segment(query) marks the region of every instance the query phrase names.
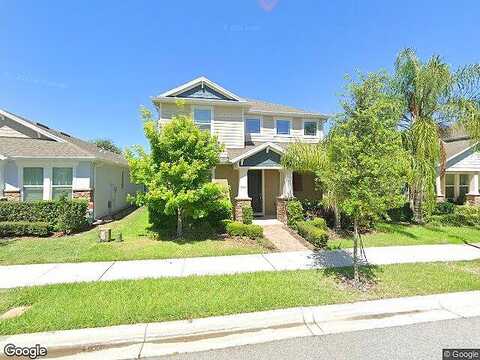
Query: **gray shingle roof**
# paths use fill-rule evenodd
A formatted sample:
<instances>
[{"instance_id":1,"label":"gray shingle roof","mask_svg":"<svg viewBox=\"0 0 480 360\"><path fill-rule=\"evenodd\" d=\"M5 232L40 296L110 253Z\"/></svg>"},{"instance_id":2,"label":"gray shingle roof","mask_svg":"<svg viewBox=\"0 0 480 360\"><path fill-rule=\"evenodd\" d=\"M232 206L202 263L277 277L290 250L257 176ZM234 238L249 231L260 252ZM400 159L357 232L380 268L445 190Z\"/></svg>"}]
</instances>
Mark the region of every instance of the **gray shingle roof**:
<instances>
[{"instance_id":1,"label":"gray shingle roof","mask_svg":"<svg viewBox=\"0 0 480 360\"><path fill-rule=\"evenodd\" d=\"M465 150L473 145L472 141L469 139L460 139L456 140L444 141L444 145L446 154L446 158L448 159L452 157Z\"/></svg>"},{"instance_id":2,"label":"gray shingle roof","mask_svg":"<svg viewBox=\"0 0 480 360\"><path fill-rule=\"evenodd\" d=\"M53 157L92 158L120 164L127 165L127 162L123 156L102 149L93 144L69 135L63 132L49 128L43 125L7 111L3 111L15 117L17 117L65 141L65 143L47 140L26 138L2 138L0 142L0 154L7 156L38 157Z\"/></svg>"},{"instance_id":3,"label":"gray shingle roof","mask_svg":"<svg viewBox=\"0 0 480 360\"><path fill-rule=\"evenodd\" d=\"M262 100L250 99L246 99L251 106L249 110L251 112L260 111L269 112L276 113L274 112L285 113L295 113L314 114L320 116L326 116L319 113L307 111L302 109L295 108L290 106L268 102Z\"/></svg>"}]
</instances>

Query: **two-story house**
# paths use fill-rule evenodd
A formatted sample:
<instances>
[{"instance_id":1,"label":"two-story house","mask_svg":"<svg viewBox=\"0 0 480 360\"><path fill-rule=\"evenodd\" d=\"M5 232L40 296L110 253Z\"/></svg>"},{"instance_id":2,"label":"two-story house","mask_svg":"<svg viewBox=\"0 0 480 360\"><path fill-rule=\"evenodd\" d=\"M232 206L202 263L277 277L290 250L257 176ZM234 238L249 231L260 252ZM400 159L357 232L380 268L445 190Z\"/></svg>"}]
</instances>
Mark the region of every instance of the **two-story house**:
<instances>
[{"instance_id":1,"label":"two-story house","mask_svg":"<svg viewBox=\"0 0 480 360\"><path fill-rule=\"evenodd\" d=\"M295 173L281 166L281 157L288 145L296 141L316 143L323 138L323 126L328 116L319 113L305 111L288 106L244 98L237 95L204 77L200 77L178 87L167 91L153 98L153 102L158 110L160 125L168 121L179 112L190 114L195 123L201 128L217 136L219 141L225 145L225 152L221 155L220 164L213 170L213 178L226 180L230 187L232 201L235 205L235 218L241 219L241 208L250 203L256 216L276 216L280 221L285 221L285 208L286 200L296 197L302 199L306 198L317 199L321 196L321 192L316 190L313 174L305 173ZM179 98L184 105L180 109L177 105Z\"/></svg>"}]
</instances>

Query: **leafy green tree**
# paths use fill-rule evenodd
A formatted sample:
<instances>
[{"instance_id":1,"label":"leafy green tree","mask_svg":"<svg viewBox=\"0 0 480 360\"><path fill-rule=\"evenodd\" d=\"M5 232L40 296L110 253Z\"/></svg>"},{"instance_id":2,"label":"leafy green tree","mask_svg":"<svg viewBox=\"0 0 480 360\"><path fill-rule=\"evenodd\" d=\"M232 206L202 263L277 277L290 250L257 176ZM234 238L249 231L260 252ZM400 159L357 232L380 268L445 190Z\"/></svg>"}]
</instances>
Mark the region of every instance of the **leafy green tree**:
<instances>
[{"instance_id":1,"label":"leafy green tree","mask_svg":"<svg viewBox=\"0 0 480 360\"><path fill-rule=\"evenodd\" d=\"M90 142L94 144L98 147L104 150L105 150L118 154L122 154L122 151L112 140L108 139L95 139L90 141Z\"/></svg>"},{"instance_id":2,"label":"leafy green tree","mask_svg":"<svg viewBox=\"0 0 480 360\"><path fill-rule=\"evenodd\" d=\"M475 141L480 140L480 65L476 64L462 67L454 71L438 56L433 56L426 62L422 62L412 49L405 49L398 55L395 66L395 72L390 91L401 99L402 109L399 125L404 131L404 145L411 156L411 176L409 180L409 192L411 207L414 214L414 220L419 223L424 222L424 214L431 211L435 202L435 192L434 187L438 164L443 165L445 158L441 138L442 129L454 126L462 126Z\"/></svg>"},{"instance_id":3,"label":"leafy green tree","mask_svg":"<svg viewBox=\"0 0 480 360\"><path fill-rule=\"evenodd\" d=\"M219 184L210 182L211 171L218 163L222 147L214 136L207 132L202 131L197 127L189 116L181 115L173 117L171 121L164 125L159 129L149 110L142 108L141 113L144 123L144 131L151 148L151 153L147 153L144 149L138 146L131 150L127 150L126 154L131 170L131 176L134 183L144 184L148 190L143 194L137 195L136 202L140 205L148 205L151 215L165 218L169 216L176 216L176 232L178 238L183 236L183 220L188 217L193 219L206 218L213 211L217 211L223 204L225 198L224 191Z\"/></svg>"},{"instance_id":4,"label":"leafy green tree","mask_svg":"<svg viewBox=\"0 0 480 360\"><path fill-rule=\"evenodd\" d=\"M401 108L396 98L386 94L387 76L380 74L370 74L350 83L348 87L349 95L343 102L343 113L336 118L332 129L328 137L327 155L334 169L329 174L330 180L335 186L341 210L353 219L354 235L354 279L357 284L359 280L358 259L358 245L360 241L360 227L372 220L377 219L386 213L388 209L401 205L404 201L404 196L402 191L406 181L408 162L408 156L402 145L401 133L396 128Z\"/></svg>"}]
</instances>

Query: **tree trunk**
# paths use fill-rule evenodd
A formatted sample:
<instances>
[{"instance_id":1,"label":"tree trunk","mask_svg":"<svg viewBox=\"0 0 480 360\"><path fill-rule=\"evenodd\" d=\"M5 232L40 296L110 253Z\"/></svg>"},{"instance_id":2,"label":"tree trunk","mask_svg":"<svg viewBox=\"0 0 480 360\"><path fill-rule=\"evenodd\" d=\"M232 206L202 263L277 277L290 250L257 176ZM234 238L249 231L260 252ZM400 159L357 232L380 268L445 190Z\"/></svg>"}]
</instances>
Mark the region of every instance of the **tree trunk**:
<instances>
[{"instance_id":1,"label":"tree trunk","mask_svg":"<svg viewBox=\"0 0 480 360\"><path fill-rule=\"evenodd\" d=\"M423 196L422 192L417 189L413 192L413 208L414 222L419 224L423 224Z\"/></svg>"},{"instance_id":2,"label":"tree trunk","mask_svg":"<svg viewBox=\"0 0 480 360\"><path fill-rule=\"evenodd\" d=\"M358 246L360 234L359 235L358 225L358 221L355 217L354 222L354 243L353 260L354 280L355 284L359 285L359 278L358 259Z\"/></svg>"},{"instance_id":3,"label":"tree trunk","mask_svg":"<svg viewBox=\"0 0 480 360\"><path fill-rule=\"evenodd\" d=\"M181 238L183 234L183 217L182 210L179 208L177 211L177 233L176 231L177 238Z\"/></svg>"},{"instance_id":4,"label":"tree trunk","mask_svg":"<svg viewBox=\"0 0 480 360\"><path fill-rule=\"evenodd\" d=\"M334 226L336 231L339 231L341 228L341 216L340 211L337 205L335 203L334 210Z\"/></svg>"}]
</instances>

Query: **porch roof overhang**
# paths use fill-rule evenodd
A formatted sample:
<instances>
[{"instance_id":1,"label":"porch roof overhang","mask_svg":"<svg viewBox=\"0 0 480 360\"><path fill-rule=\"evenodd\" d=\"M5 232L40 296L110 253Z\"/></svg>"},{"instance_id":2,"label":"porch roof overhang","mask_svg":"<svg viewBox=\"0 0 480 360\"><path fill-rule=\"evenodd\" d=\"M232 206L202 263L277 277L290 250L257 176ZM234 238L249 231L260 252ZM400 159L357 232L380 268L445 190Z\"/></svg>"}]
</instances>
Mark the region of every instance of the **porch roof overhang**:
<instances>
[{"instance_id":1,"label":"porch roof overhang","mask_svg":"<svg viewBox=\"0 0 480 360\"><path fill-rule=\"evenodd\" d=\"M228 161L237 167L242 166L256 167L260 167L265 168L265 167L276 168L281 167L280 160L281 155L283 155L285 151L280 145L270 142L266 142L256 146L249 150L233 158ZM268 154L271 150L275 155L276 153L275 159L264 159L269 160L268 164L255 163L253 164L244 164L244 162L262 153Z\"/></svg>"}]
</instances>

